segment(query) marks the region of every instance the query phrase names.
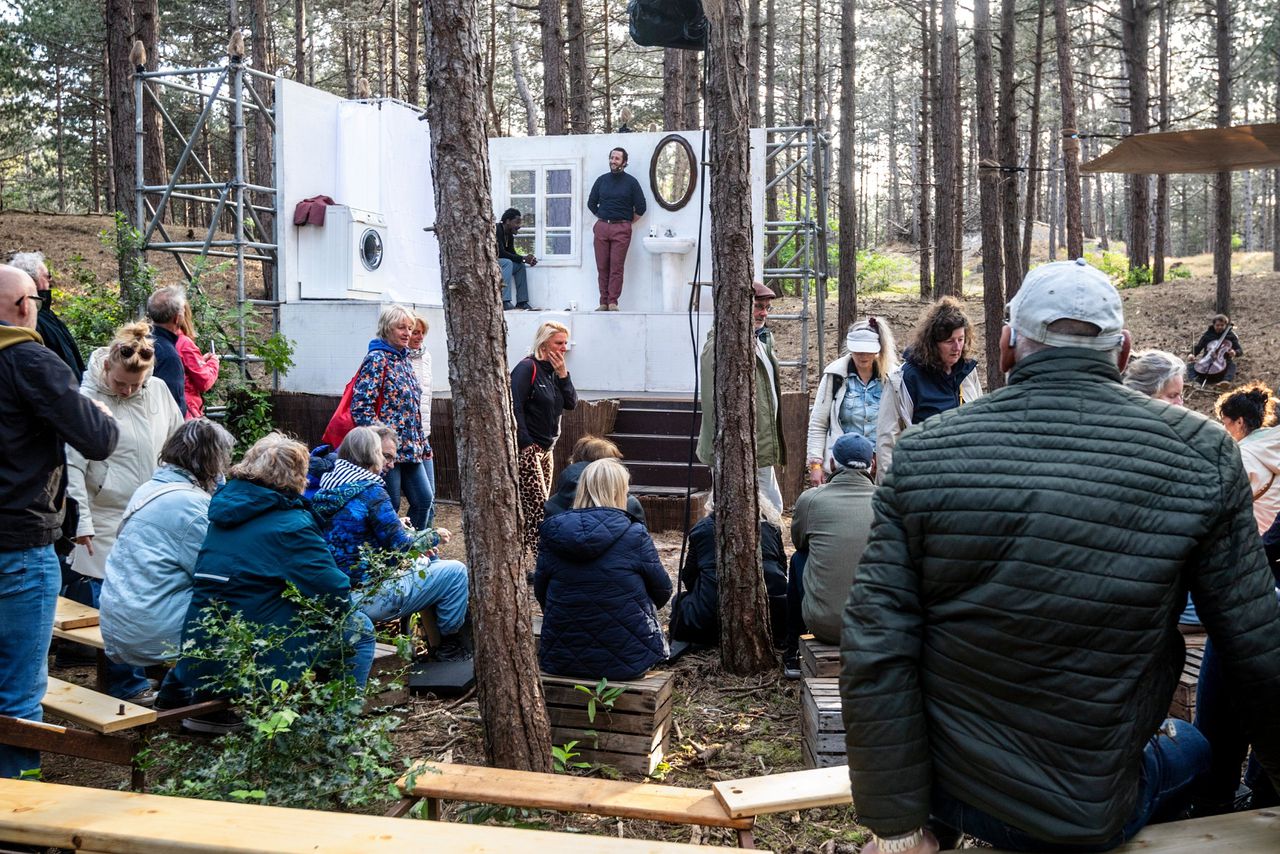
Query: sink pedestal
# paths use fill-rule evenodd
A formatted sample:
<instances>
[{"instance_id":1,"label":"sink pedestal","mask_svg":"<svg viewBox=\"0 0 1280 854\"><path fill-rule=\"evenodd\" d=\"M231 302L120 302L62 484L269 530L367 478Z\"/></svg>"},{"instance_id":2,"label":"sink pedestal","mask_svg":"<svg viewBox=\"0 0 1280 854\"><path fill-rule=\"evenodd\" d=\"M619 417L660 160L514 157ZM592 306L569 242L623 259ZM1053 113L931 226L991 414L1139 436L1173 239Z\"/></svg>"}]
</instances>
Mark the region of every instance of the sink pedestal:
<instances>
[{"instance_id":1,"label":"sink pedestal","mask_svg":"<svg viewBox=\"0 0 1280 854\"><path fill-rule=\"evenodd\" d=\"M645 237L642 242L648 252L659 256L659 278L653 301L656 310L671 312L683 312L687 310L690 293L683 270L682 256L686 254L693 248L695 241L691 238L667 237Z\"/></svg>"}]
</instances>

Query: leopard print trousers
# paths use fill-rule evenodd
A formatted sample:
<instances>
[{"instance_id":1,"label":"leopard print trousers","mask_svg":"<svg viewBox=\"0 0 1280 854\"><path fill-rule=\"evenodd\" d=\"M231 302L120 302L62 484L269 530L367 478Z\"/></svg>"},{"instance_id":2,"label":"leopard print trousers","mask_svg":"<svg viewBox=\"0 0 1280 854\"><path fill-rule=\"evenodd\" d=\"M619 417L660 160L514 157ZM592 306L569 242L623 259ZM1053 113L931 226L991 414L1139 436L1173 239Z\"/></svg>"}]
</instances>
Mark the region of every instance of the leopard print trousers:
<instances>
[{"instance_id":1,"label":"leopard print trousers","mask_svg":"<svg viewBox=\"0 0 1280 854\"><path fill-rule=\"evenodd\" d=\"M538 445L530 445L520 450L518 460L518 491L524 526L520 533L523 552L536 559L538 551L539 529L544 517L544 505L549 497L552 485L553 457L552 450L542 450Z\"/></svg>"}]
</instances>

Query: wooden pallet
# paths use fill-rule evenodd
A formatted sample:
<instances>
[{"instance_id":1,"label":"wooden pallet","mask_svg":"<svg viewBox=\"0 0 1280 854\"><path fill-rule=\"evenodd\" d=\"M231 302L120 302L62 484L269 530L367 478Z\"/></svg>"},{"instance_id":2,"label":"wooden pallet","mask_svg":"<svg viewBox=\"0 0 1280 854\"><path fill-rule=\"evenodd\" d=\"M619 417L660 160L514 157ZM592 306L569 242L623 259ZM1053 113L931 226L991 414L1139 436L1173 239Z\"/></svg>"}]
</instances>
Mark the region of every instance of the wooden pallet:
<instances>
[{"instance_id":1,"label":"wooden pallet","mask_svg":"<svg viewBox=\"0 0 1280 854\"><path fill-rule=\"evenodd\" d=\"M845 732L841 712L841 705L837 678L804 678L803 683L801 724L802 758L806 768L823 768L846 764Z\"/></svg>"},{"instance_id":2,"label":"wooden pallet","mask_svg":"<svg viewBox=\"0 0 1280 854\"><path fill-rule=\"evenodd\" d=\"M818 640L811 634L800 636L800 648L801 670L803 678L835 678L839 676L841 664L840 657L840 648L836 645L826 644Z\"/></svg>"},{"instance_id":3,"label":"wooden pallet","mask_svg":"<svg viewBox=\"0 0 1280 854\"><path fill-rule=\"evenodd\" d=\"M1186 661L1168 713L1170 717L1178 718L1188 722L1193 721L1195 714L1195 703L1199 677L1204 654L1203 646L1194 647L1188 646L1186 653Z\"/></svg>"},{"instance_id":4,"label":"wooden pallet","mask_svg":"<svg viewBox=\"0 0 1280 854\"><path fill-rule=\"evenodd\" d=\"M673 704L673 674L668 671L652 671L639 680L610 682L608 687L622 687L626 690L615 700L612 710L597 706L594 722L589 719L587 708L589 696L575 687L579 685L593 691L599 680L579 679L542 674L542 685L551 726L552 742L559 746L577 740L573 750L580 754L573 760L609 765L623 771L651 774L662 760L669 746Z\"/></svg>"}]
</instances>

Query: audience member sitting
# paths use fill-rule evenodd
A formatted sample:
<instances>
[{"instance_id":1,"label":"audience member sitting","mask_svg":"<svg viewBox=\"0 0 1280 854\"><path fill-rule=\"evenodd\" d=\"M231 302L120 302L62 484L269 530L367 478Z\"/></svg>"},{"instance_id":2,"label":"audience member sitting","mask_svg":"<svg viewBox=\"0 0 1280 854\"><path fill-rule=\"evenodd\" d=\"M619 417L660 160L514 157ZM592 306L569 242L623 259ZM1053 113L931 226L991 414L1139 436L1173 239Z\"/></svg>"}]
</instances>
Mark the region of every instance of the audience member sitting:
<instances>
[{"instance_id":1,"label":"audience member sitting","mask_svg":"<svg viewBox=\"0 0 1280 854\"><path fill-rule=\"evenodd\" d=\"M672 604L670 633L672 639L705 646L719 646L720 634L714 508L713 497L709 495L706 505L707 515L690 529L687 555L678 577L685 589ZM758 497L760 512L759 528L764 578L769 598L772 633L776 643L784 643L786 630L787 560L781 536L782 517L764 494Z\"/></svg>"},{"instance_id":2,"label":"audience member sitting","mask_svg":"<svg viewBox=\"0 0 1280 854\"><path fill-rule=\"evenodd\" d=\"M621 680L638 678L669 654L656 612L671 596L671 583L646 528L625 513L629 473L617 460L606 458L589 463L582 472L573 508L543 521L533 591L544 612L539 657L541 669L554 675Z\"/></svg>"},{"instance_id":3,"label":"audience member sitting","mask_svg":"<svg viewBox=\"0 0 1280 854\"><path fill-rule=\"evenodd\" d=\"M411 533L396 513L380 474L397 464L396 435L391 428L382 425L354 428L341 443L333 469L323 477L312 504L337 565L350 578L353 603L373 621L396 620L433 607L442 642L432 655L441 661L470 657L459 635L467 615L469 588L467 567L459 561L438 559L431 550L450 539L450 532L442 528ZM416 547L428 553L387 578L369 578L369 566L360 551L365 546L387 552L407 552Z\"/></svg>"},{"instance_id":4,"label":"audience member sitting","mask_svg":"<svg viewBox=\"0 0 1280 854\"><path fill-rule=\"evenodd\" d=\"M573 508L581 473L589 463L599 459L622 459L622 454L614 443L607 439L593 435L585 435L575 443L571 457L571 463L560 473L556 488L544 505L544 519ZM643 509L638 499L632 495L627 496L626 511L642 524L647 524Z\"/></svg>"},{"instance_id":5,"label":"audience member sitting","mask_svg":"<svg viewBox=\"0 0 1280 854\"><path fill-rule=\"evenodd\" d=\"M793 548L787 591L788 617L787 643L783 657L784 677L799 678L798 648L799 636L807 629L822 643L839 645L844 611L855 569L866 545L873 519L871 500L876 488L872 482L874 447L870 441L858 433L845 433L832 446L832 458L838 468L826 484L802 493L795 505L791 529Z\"/></svg>"},{"instance_id":6,"label":"audience member sitting","mask_svg":"<svg viewBox=\"0 0 1280 854\"><path fill-rule=\"evenodd\" d=\"M1233 380L1237 370L1236 359L1243 355L1243 349L1227 315L1217 313L1196 345L1192 358L1186 369L1188 382L1200 382L1202 387L1209 383L1215 383L1224 388Z\"/></svg>"},{"instance_id":7,"label":"audience member sitting","mask_svg":"<svg viewBox=\"0 0 1280 854\"><path fill-rule=\"evenodd\" d=\"M328 444L322 444L311 450L309 459L306 486L303 493L304 498L310 501L319 490L321 477L334 469L337 458L337 450Z\"/></svg>"},{"instance_id":8,"label":"audience member sitting","mask_svg":"<svg viewBox=\"0 0 1280 854\"><path fill-rule=\"evenodd\" d=\"M1159 350L1148 350L1133 354L1121 377L1122 384L1154 399L1178 406L1183 406L1185 363L1177 355Z\"/></svg>"},{"instance_id":9,"label":"audience member sitting","mask_svg":"<svg viewBox=\"0 0 1280 854\"><path fill-rule=\"evenodd\" d=\"M326 649L307 633L297 633L280 648L263 651L254 663L264 669L263 678L295 679L308 669L330 666L351 677L362 690L367 680L376 647L370 618L350 606L350 581L336 563L302 494L306 476L308 455L305 445L273 432L256 442L230 471L230 479L210 500L208 531L196 562L193 593L183 627L183 653L176 670L177 679L203 697L226 693L219 680L235 669L236 663L190 654L208 648L211 642L201 621L205 611L215 604L253 624L268 629L296 629L302 609L286 592L290 587L325 610L342 630L341 663L334 662Z\"/></svg>"},{"instance_id":10,"label":"audience member sitting","mask_svg":"<svg viewBox=\"0 0 1280 854\"><path fill-rule=\"evenodd\" d=\"M1248 478L1253 497L1253 510L1259 533L1263 534L1271 527L1280 512L1280 484L1275 483L1280 473L1280 428L1277 428L1277 399L1265 384L1256 382L1239 387L1220 396L1215 404L1215 413L1231 436L1238 444L1241 460Z\"/></svg>"},{"instance_id":11,"label":"audience member sitting","mask_svg":"<svg viewBox=\"0 0 1280 854\"><path fill-rule=\"evenodd\" d=\"M203 418L185 422L165 443L160 454L160 464L149 481L138 487L123 515L116 544L108 557L100 601L100 626L108 657L115 661L143 667L177 657L183 624L190 603L197 556L207 533L210 498L230 464L234 438L223 427Z\"/></svg>"}]
</instances>

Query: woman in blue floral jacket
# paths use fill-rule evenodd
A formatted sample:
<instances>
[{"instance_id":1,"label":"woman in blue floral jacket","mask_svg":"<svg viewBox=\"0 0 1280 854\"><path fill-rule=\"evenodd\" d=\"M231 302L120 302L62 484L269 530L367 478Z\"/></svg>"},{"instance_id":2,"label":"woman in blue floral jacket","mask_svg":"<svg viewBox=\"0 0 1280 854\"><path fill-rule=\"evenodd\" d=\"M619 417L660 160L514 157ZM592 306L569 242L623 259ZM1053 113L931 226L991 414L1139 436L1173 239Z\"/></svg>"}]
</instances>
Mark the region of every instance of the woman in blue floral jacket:
<instances>
[{"instance_id":1,"label":"woman in blue floral jacket","mask_svg":"<svg viewBox=\"0 0 1280 854\"><path fill-rule=\"evenodd\" d=\"M420 405L422 392L409 356L408 348L415 324L415 315L403 306L393 304L383 309L379 317L378 336L370 342L368 352L357 374L352 396L351 411L354 423L359 427L380 423L393 428L400 440L396 465L384 475L393 507L398 513L402 491L409 503L409 519L415 529L426 529L433 515L434 493L424 465L425 461L432 459L432 452L422 422Z\"/></svg>"}]
</instances>

